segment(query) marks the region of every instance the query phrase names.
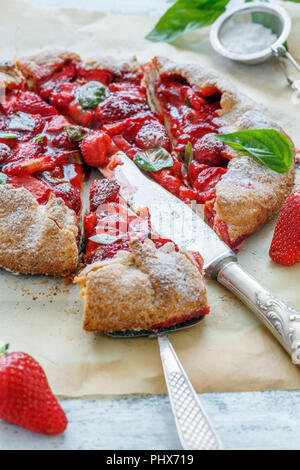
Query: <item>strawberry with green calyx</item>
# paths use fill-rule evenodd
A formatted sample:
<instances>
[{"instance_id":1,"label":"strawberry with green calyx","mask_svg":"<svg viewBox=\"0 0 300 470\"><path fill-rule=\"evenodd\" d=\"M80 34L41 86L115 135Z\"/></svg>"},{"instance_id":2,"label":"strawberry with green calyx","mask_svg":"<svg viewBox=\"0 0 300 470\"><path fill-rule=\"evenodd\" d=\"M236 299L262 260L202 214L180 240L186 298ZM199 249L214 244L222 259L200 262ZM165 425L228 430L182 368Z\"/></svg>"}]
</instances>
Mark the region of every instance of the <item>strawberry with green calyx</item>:
<instances>
[{"instance_id":1,"label":"strawberry with green calyx","mask_svg":"<svg viewBox=\"0 0 300 470\"><path fill-rule=\"evenodd\" d=\"M270 249L269 254L273 261L286 266L295 264L300 261L300 189L291 194L284 204L278 219L275 229Z\"/></svg>"},{"instance_id":2,"label":"strawberry with green calyx","mask_svg":"<svg viewBox=\"0 0 300 470\"><path fill-rule=\"evenodd\" d=\"M9 344L7 344L0 349L0 417L3 421L23 427L31 431L52 435L59 434L64 432L68 424L66 416L64 412L51 390L45 373L37 361L27 354L22 352L18 352L8 353Z\"/></svg>"}]
</instances>

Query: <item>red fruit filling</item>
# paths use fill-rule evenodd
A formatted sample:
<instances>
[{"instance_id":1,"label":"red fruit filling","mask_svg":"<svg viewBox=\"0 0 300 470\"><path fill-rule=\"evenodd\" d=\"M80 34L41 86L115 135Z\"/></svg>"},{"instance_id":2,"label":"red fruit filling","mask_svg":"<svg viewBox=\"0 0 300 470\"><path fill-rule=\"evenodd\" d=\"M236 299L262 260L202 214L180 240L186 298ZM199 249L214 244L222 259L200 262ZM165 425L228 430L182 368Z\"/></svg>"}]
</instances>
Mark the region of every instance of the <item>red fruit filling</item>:
<instances>
[{"instance_id":1,"label":"red fruit filling","mask_svg":"<svg viewBox=\"0 0 300 470\"><path fill-rule=\"evenodd\" d=\"M13 132L16 137L9 139L0 138L0 164L4 173L15 179L30 176L40 184L40 189L31 191L40 203L46 203L51 192L63 198L68 206L79 214L81 206L80 195L82 180L81 163L75 153L79 146L86 165L97 167L119 164L112 157L119 148L132 158L138 152L157 146L163 147L172 154L173 166L156 172L148 172L149 176L186 203L193 201L204 204L206 213L209 202L214 200L216 184L226 171L228 159L223 146L214 136L218 129L214 121L220 109L221 93L214 87L207 87L199 91L190 86L184 78L176 75L163 77L157 84L156 92L162 108L161 116L156 116L148 107L145 89L141 83L142 74L126 71L118 73L86 67L68 60L54 67L36 66L35 74L36 88L42 98L31 92L13 91L8 94L7 101L2 107L4 113L0 118L0 130ZM106 87L103 99L96 105L84 109L79 101L79 89L91 80L101 83ZM71 142L64 128L69 122L65 117L58 115L56 108L75 123L95 129L80 142ZM19 113L26 113L32 125L25 129L13 129L11 122ZM96 184L91 190L91 210L94 211L104 198ZM193 158L185 171L182 160L188 144L192 146ZM177 154L173 153L170 139L161 120L167 121ZM116 188L112 196L103 203L112 203L117 193ZM210 218L213 226L213 213L211 209Z\"/></svg>"},{"instance_id":2,"label":"red fruit filling","mask_svg":"<svg viewBox=\"0 0 300 470\"><path fill-rule=\"evenodd\" d=\"M226 169L219 167L208 167L199 173L196 180L193 185L193 189L197 192L197 202L201 204L205 203L207 200L212 199L215 195L215 187L217 183L222 177L225 172L226 174Z\"/></svg>"},{"instance_id":3,"label":"red fruit filling","mask_svg":"<svg viewBox=\"0 0 300 470\"><path fill-rule=\"evenodd\" d=\"M18 90L8 92L5 114L0 115L0 126L4 136L0 145L0 159L1 171L8 176L8 182L16 187L24 187L29 190L40 204L45 204L48 200L51 193L63 198L67 206L75 210L78 215L81 207L81 199L80 195L82 180L81 157L78 149L78 144L70 141L64 129L69 123L65 117L57 115L57 111L34 93L30 92L23 92ZM6 139L6 135L14 137Z\"/></svg>"},{"instance_id":4,"label":"red fruit filling","mask_svg":"<svg viewBox=\"0 0 300 470\"><path fill-rule=\"evenodd\" d=\"M113 143L109 135L101 131L93 133L88 136L81 142L80 147L82 155L86 164L90 166L97 167L101 167L107 165L109 161L109 155L115 153L117 150L116 146Z\"/></svg>"},{"instance_id":5,"label":"red fruit filling","mask_svg":"<svg viewBox=\"0 0 300 470\"><path fill-rule=\"evenodd\" d=\"M57 185L52 188L52 192L57 196L55 197L61 197L69 208L74 210L76 214L79 214L81 209L81 196L80 191L69 183L62 183Z\"/></svg>"},{"instance_id":6,"label":"red fruit filling","mask_svg":"<svg viewBox=\"0 0 300 470\"><path fill-rule=\"evenodd\" d=\"M12 107L13 112L21 111L26 113L37 114L44 116L49 116L57 114L57 110L53 107L48 104L35 94L35 93L27 91L28 92L21 92L15 101L13 102Z\"/></svg>"},{"instance_id":7,"label":"red fruit filling","mask_svg":"<svg viewBox=\"0 0 300 470\"><path fill-rule=\"evenodd\" d=\"M119 184L113 180L98 180L93 182L90 191L90 210L94 212L96 211L98 207L104 204L112 202L117 202L118 200L120 188Z\"/></svg>"},{"instance_id":8,"label":"red fruit filling","mask_svg":"<svg viewBox=\"0 0 300 470\"><path fill-rule=\"evenodd\" d=\"M212 134L207 134L201 138L197 140L194 146L194 158L197 162L209 165L216 166L227 166L229 160L222 156L222 152L224 151L225 145L221 142Z\"/></svg>"},{"instance_id":9,"label":"red fruit filling","mask_svg":"<svg viewBox=\"0 0 300 470\"><path fill-rule=\"evenodd\" d=\"M171 152L171 141L163 125L158 122L152 121L142 126L136 135L135 140L135 145L142 150L146 150L153 147L158 146L162 147Z\"/></svg>"},{"instance_id":10,"label":"red fruit filling","mask_svg":"<svg viewBox=\"0 0 300 470\"><path fill-rule=\"evenodd\" d=\"M51 193L51 189L44 183L36 178L32 176L27 175L25 176L17 176L9 177L7 182L15 187L23 187L27 189L34 196L38 203L42 204L47 202Z\"/></svg>"}]
</instances>

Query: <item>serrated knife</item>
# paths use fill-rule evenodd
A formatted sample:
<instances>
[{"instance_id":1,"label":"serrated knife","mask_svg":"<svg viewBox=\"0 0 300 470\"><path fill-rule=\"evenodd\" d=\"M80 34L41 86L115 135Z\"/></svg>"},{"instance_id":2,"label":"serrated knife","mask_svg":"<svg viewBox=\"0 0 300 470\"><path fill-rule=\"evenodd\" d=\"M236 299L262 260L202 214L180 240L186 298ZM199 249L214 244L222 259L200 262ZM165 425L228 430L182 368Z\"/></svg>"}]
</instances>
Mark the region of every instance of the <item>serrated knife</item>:
<instances>
[{"instance_id":1,"label":"serrated knife","mask_svg":"<svg viewBox=\"0 0 300 470\"><path fill-rule=\"evenodd\" d=\"M136 212L145 207L149 210L153 229L161 236L172 240L184 250L199 251L204 259L205 274L223 285L243 301L269 329L291 356L294 364L300 365L300 313L277 298L262 286L240 266L234 253L201 218L195 211L145 175L124 153L118 152L115 157L120 163L112 170L108 168L99 169L105 178L114 178L120 185L120 194L130 207ZM215 450L223 448L221 442L189 380L166 334L170 331L183 329L198 323L200 319L195 320L164 329L158 332L144 331L137 332L133 331L117 332L108 335L116 337L156 336L158 339L163 367L173 413L180 441L184 449Z\"/></svg>"},{"instance_id":2,"label":"serrated knife","mask_svg":"<svg viewBox=\"0 0 300 470\"><path fill-rule=\"evenodd\" d=\"M136 211L143 207L148 207L151 217L152 226L161 236L171 239L184 250L199 251L204 259L204 267L206 275L217 281L237 296L242 302L246 304L267 327L289 354L294 364L300 365L300 313L266 289L240 266L236 256L233 252L202 219L193 209L174 196L154 181L147 177L124 153L120 152L117 155L121 164L116 166L114 170L100 169L104 176L109 178L114 177L121 186L120 194L132 209Z\"/></svg>"}]
</instances>

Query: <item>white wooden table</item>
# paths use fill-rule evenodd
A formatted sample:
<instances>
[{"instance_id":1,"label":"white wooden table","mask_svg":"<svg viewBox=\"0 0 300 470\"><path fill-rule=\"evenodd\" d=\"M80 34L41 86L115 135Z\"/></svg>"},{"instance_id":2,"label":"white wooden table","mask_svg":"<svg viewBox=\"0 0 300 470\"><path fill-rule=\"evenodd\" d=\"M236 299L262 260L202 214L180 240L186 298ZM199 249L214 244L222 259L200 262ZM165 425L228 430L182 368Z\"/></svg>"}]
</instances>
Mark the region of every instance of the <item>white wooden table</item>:
<instances>
[{"instance_id":1,"label":"white wooden table","mask_svg":"<svg viewBox=\"0 0 300 470\"><path fill-rule=\"evenodd\" d=\"M96 449L133 450L142 449L165 450L181 449L167 396L125 396L127 397L88 399L69 399L61 402L68 416L69 426L67 431L63 436L51 437L37 435L11 425L0 422L0 450L9 449ZM201 395L201 399L223 441L225 449L300 449L300 392L267 392ZM121 13L160 16L170 5L164 0L84 0L22 0L53 7L80 8L112 13ZM241 0L232 0L236 3Z\"/></svg>"}]
</instances>

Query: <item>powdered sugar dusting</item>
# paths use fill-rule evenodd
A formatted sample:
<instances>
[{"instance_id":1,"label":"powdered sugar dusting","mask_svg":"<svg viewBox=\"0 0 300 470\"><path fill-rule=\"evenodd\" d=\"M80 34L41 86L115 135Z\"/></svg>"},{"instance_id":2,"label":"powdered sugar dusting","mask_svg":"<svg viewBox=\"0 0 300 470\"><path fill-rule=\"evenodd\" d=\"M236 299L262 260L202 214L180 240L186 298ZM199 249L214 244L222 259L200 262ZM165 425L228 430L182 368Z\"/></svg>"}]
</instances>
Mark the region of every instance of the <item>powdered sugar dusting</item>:
<instances>
[{"instance_id":1,"label":"powdered sugar dusting","mask_svg":"<svg viewBox=\"0 0 300 470\"><path fill-rule=\"evenodd\" d=\"M33 274L52 274L65 275L76 270L78 252L76 242L76 238L78 231L74 213L66 207L63 199L51 198L45 206L39 205L29 191L23 188L14 188L9 185L1 185L0 193L0 265L13 272L19 272Z\"/></svg>"},{"instance_id":2,"label":"powdered sugar dusting","mask_svg":"<svg viewBox=\"0 0 300 470\"><path fill-rule=\"evenodd\" d=\"M272 33L271 29L265 27L261 24L249 22L250 23L241 22L233 25L223 32L221 39L223 46L229 51L236 54L250 54L261 51L269 47L277 40L277 36Z\"/></svg>"},{"instance_id":3,"label":"powdered sugar dusting","mask_svg":"<svg viewBox=\"0 0 300 470\"><path fill-rule=\"evenodd\" d=\"M207 312L206 292L201 273L195 265L185 254L175 252L173 243L168 243L161 248L157 250L150 239L142 243L136 239L130 242L131 252L120 251L111 261L96 262L84 269L74 281L81 284L85 309L84 328L90 331L110 331L126 329L148 329L157 324L173 319L177 321L185 315L194 314L200 316L202 312Z\"/></svg>"}]
</instances>

